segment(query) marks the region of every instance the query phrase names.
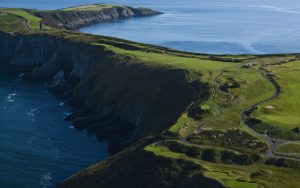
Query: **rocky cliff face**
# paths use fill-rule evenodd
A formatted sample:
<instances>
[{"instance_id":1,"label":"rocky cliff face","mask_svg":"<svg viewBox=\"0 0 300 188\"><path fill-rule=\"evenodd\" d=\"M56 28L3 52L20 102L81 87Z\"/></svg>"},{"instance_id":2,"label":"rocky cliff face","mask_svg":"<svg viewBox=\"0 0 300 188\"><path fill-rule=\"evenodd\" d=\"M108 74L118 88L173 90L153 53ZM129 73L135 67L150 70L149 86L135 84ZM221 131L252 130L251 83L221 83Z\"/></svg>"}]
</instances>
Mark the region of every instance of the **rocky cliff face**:
<instances>
[{"instance_id":1,"label":"rocky cliff face","mask_svg":"<svg viewBox=\"0 0 300 188\"><path fill-rule=\"evenodd\" d=\"M137 17L150 16L161 14L162 13L149 9L144 8L120 7L114 6L109 8L102 8L104 9L94 11L80 10L65 11L61 10L46 12L35 12L35 15L42 18L44 23L52 27L68 29L74 30L79 28L85 26L97 23L105 22L120 19L125 19L133 17Z\"/></svg>"},{"instance_id":2,"label":"rocky cliff face","mask_svg":"<svg viewBox=\"0 0 300 188\"><path fill-rule=\"evenodd\" d=\"M41 34L29 35L14 35L6 33L0 33L0 62L6 62L14 67L26 67L30 70L27 75L31 78L35 78L48 80L54 88L55 91L64 96L70 105L74 107L73 113L69 118L78 129L85 129L96 134L99 139L111 140L110 152L115 152L136 140L150 134L157 134L173 124L181 114L200 95L204 96L208 96L208 85L198 82L189 82L187 79L183 70L164 68L151 68L141 64L134 59L117 54L107 50L102 46L97 46Z\"/></svg>"},{"instance_id":3,"label":"rocky cliff face","mask_svg":"<svg viewBox=\"0 0 300 188\"><path fill-rule=\"evenodd\" d=\"M95 65L96 61L102 61L102 55L96 52L102 47L92 47L82 43L74 44L63 39L59 39L45 35L14 35L2 32L0 35L0 48L1 52L0 57L0 62L7 62L18 67L30 67L33 69L29 76L36 78L51 79L58 71L63 70L67 76L73 76L81 79L86 76L90 69Z\"/></svg>"}]
</instances>

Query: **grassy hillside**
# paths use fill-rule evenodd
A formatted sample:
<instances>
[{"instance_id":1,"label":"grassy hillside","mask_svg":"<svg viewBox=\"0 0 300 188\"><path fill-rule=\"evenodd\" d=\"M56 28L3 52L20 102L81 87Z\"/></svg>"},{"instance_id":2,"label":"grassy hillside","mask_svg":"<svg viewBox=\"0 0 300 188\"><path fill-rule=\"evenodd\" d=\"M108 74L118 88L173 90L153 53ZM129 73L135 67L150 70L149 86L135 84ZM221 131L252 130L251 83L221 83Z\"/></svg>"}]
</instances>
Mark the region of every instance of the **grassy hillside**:
<instances>
[{"instance_id":1,"label":"grassy hillside","mask_svg":"<svg viewBox=\"0 0 300 188\"><path fill-rule=\"evenodd\" d=\"M41 18L39 18L29 13L25 10L17 9L0 9L0 12L9 14L10 15L17 16L22 18L25 19L24 27L29 27L31 29L39 29L40 25Z\"/></svg>"},{"instance_id":2,"label":"grassy hillside","mask_svg":"<svg viewBox=\"0 0 300 188\"><path fill-rule=\"evenodd\" d=\"M77 122L79 128L83 128L103 139L119 141L126 138L128 146L119 153L69 178L59 187L146 187L199 187L268 188L277 187L292 188L299 187L300 168L298 143L291 140L299 140L300 135L299 130L300 89L298 72L300 64L298 54L256 56L250 55L233 56L229 55L211 55L182 52L161 47L137 43L115 38L89 35L78 32L48 28L39 31L39 18L33 15L32 11L13 9L0 9L0 30L13 38L17 36L37 40L43 37L68 44L67 47L81 46L75 53L82 53L79 59L74 60L74 54L63 54L65 60L56 63L75 63L75 67L87 59L97 61L86 75L77 83L72 91L72 100L76 102L80 109L90 109L89 113L98 117L109 111L109 117L114 119L113 125L96 122L92 119L81 121L89 125L85 126ZM98 5L80 6L80 9L87 10L104 8ZM72 11L77 7L63 10ZM35 50L34 45L29 46ZM130 133L125 129L130 129Z\"/></svg>"},{"instance_id":3,"label":"grassy hillside","mask_svg":"<svg viewBox=\"0 0 300 188\"><path fill-rule=\"evenodd\" d=\"M0 12L0 23L1 27L0 30L5 31L20 30L24 29L24 20L21 18L15 15L12 15L4 12Z\"/></svg>"},{"instance_id":4,"label":"grassy hillside","mask_svg":"<svg viewBox=\"0 0 300 188\"><path fill-rule=\"evenodd\" d=\"M300 67L300 61L293 62L287 63L280 65L270 65L265 68L269 73L274 75L276 81L280 85L281 91L278 98L275 99L263 104L255 111L253 115L258 119L262 121L261 126L265 126L269 125L270 134L280 138L289 139L295 139L300 140L300 135L298 129L300 130L300 116L299 118L300 110L300 84L299 86L300 79L299 75Z\"/></svg>"}]
</instances>

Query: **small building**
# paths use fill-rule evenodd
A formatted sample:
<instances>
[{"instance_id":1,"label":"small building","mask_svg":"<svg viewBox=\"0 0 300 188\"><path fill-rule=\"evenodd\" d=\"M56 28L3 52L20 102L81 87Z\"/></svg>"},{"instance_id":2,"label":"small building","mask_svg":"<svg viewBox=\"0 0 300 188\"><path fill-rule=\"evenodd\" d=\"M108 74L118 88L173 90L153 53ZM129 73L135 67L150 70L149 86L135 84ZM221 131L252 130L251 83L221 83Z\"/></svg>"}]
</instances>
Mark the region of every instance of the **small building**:
<instances>
[{"instance_id":1,"label":"small building","mask_svg":"<svg viewBox=\"0 0 300 188\"><path fill-rule=\"evenodd\" d=\"M242 68L252 68L253 66L253 64L252 63L248 63L243 65L242 64Z\"/></svg>"}]
</instances>

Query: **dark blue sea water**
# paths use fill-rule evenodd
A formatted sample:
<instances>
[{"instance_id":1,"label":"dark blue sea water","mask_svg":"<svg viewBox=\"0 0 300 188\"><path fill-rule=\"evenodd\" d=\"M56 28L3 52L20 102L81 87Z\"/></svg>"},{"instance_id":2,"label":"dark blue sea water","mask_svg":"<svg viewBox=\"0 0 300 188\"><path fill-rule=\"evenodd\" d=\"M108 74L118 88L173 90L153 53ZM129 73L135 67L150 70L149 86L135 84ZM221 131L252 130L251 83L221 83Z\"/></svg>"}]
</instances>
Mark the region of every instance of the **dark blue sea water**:
<instances>
[{"instance_id":1,"label":"dark blue sea water","mask_svg":"<svg viewBox=\"0 0 300 188\"><path fill-rule=\"evenodd\" d=\"M229 53L233 54L248 53L277 53L300 52L300 4L299 0L0 0L0 6L33 8L42 9L53 9L83 4L90 3L101 3L120 4L149 7L164 12L164 15L147 18L132 19L124 21L117 21L113 23L102 24L91 26L80 30L84 32L102 35L106 35L118 37L136 41L160 45L183 50L206 53Z\"/></svg>"},{"instance_id":2,"label":"dark blue sea water","mask_svg":"<svg viewBox=\"0 0 300 188\"><path fill-rule=\"evenodd\" d=\"M26 82L11 76L6 76L0 73L0 188L30 188L55 187L57 183L88 166L107 157L106 144L98 142L95 137L84 132L78 132L67 122L63 120L69 108L63 105L62 100L55 97L47 91L45 85L41 83L30 82Z\"/></svg>"}]
</instances>

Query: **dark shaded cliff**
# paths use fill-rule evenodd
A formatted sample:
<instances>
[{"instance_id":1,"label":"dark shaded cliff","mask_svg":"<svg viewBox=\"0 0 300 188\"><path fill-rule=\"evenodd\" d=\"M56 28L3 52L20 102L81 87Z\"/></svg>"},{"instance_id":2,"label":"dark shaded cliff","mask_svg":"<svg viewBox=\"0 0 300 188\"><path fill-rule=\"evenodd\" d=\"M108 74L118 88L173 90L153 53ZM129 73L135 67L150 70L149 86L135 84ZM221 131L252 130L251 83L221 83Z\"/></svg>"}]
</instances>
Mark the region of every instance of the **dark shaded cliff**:
<instances>
[{"instance_id":1,"label":"dark shaded cliff","mask_svg":"<svg viewBox=\"0 0 300 188\"><path fill-rule=\"evenodd\" d=\"M77 42L43 34L27 35L15 35L4 33L0 33L0 49L3 53L0 54L0 62L5 62L14 67L26 67L30 70L27 74L27 77L33 79L43 79L48 81L53 90L63 96L67 100L68 104L74 107L73 114L69 117L79 129L85 129L96 134L99 139L111 140L110 152L115 152L144 136L157 134L174 124L191 103L200 97L204 98L208 97L209 87L207 84L196 81L192 82L186 79L186 74L183 70L158 67L149 67L140 63L137 59L112 52L106 49L102 46L97 46L81 42Z\"/></svg>"}]
</instances>

